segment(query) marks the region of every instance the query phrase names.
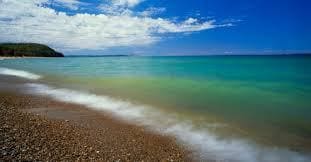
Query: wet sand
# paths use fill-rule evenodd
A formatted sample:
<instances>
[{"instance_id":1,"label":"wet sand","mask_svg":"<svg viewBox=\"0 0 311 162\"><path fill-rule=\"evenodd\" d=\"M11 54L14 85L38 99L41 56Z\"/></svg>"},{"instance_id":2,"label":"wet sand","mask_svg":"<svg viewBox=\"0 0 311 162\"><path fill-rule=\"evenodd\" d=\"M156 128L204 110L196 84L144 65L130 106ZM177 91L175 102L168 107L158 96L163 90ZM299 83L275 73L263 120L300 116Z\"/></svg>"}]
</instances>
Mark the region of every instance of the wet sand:
<instances>
[{"instance_id":1,"label":"wet sand","mask_svg":"<svg viewBox=\"0 0 311 162\"><path fill-rule=\"evenodd\" d=\"M18 87L14 86L10 83L4 83L10 79L4 79L2 74L0 81L0 119L0 161L24 160L29 161L75 161L79 160L112 161L193 161L191 154L184 146L177 144L174 138L154 133L149 131L145 128L129 124L124 121L117 120L107 113L90 110L82 106L66 103L58 102L42 97L26 95L18 92Z\"/></svg>"}]
</instances>

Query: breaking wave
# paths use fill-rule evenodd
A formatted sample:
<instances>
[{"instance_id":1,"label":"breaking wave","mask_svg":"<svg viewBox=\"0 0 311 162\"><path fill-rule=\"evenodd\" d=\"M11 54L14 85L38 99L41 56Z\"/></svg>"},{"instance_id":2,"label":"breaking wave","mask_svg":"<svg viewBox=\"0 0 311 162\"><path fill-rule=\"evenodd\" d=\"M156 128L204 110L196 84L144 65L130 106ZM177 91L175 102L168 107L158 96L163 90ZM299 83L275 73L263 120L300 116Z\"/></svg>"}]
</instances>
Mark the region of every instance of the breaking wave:
<instances>
[{"instance_id":1,"label":"breaking wave","mask_svg":"<svg viewBox=\"0 0 311 162\"><path fill-rule=\"evenodd\" d=\"M32 80L37 80L41 78L41 76L36 74L31 73L26 71L18 70L13 69L5 68L0 67L0 74L5 75L7 75L19 77Z\"/></svg>"}]
</instances>

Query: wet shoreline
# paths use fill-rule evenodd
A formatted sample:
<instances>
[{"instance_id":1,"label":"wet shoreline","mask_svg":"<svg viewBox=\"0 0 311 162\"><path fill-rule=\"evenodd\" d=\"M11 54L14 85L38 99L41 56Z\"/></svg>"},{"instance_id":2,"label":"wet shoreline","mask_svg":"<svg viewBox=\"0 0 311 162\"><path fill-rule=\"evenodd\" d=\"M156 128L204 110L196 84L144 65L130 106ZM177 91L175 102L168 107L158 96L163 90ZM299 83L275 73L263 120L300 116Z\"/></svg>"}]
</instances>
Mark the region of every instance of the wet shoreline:
<instances>
[{"instance_id":1,"label":"wet shoreline","mask_svg":"<svg viewBox=\"0 0 311 162\"><path fill-rule=\"evenodd\" d=\"M190 157L191 152L186 149L182 146L177 144L175 138L153 133L142 127L132 125L125 122L115 119L108 113L93 111L78 105L60 102L55 101L47 98L27 95L18 92L18 88L13 86L7 87L12 83L1 87L0 96L1 133L0 146L1 144L0 160L23 160L38 161L54 160L58 161L65 160L74 161L78 160L121 161L194 161Z\"/></svg>"}]
</instances>

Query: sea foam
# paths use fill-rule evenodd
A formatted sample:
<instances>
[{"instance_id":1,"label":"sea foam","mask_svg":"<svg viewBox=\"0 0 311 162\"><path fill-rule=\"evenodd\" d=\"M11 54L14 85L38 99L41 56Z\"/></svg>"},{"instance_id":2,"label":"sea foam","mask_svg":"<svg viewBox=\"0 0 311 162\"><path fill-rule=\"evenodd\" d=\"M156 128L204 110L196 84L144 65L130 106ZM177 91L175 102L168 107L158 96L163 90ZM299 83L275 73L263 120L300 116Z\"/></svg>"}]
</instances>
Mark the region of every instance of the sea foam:
<instances>
[{"instance_id":1,"label":"sea foam","mask_svg":"<svg viewBox=\"0 0 311 162\"><path fill-rule=\"evenodd\" d=\"M41 76L36 74L31 73L26 71L18 70L13 69L5 68L0 67L0 74L5 75L7 75L19 77L32 80L36 80L41 78Z\"/></svg>"},{"instance_id":2,"label":"sea foam","mask_svg":"<svg viewBox=\"0 0 311 162\"><path fill-rule=\"evenodd\" d=\"M233 138L220 138L206 129L202 129L194 128L190 121L180 120L175 117L171 114L165 113L153 107L144 105L137 104L103 95L97 95L86 92L82 92L63 88L57 88L42 84L31 83L25 85L28 93L50 97L56 100L66 102L83 105L91 109L108 112L123 120L127 120L135 124L141 125L164 134L175 136L180 143L190 146L194 151L194 156L200 161L210 160L221 161L257 162L306 162L311 160L311 156L304 154L291 151L285 148L269 147L256 144L248 140Z\"/></svg>"}]
</instances>

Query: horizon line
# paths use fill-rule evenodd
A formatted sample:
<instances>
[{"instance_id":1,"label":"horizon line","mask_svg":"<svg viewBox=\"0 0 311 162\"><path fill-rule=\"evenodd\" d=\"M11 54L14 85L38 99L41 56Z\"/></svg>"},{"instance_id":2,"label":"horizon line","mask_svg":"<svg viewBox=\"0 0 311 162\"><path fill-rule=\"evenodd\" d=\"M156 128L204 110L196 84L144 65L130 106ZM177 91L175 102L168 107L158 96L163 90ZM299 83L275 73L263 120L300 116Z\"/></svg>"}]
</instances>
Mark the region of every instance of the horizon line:
<instances>
[{"instance_id":1,"label":"horizon line","mask_svg":"<svg viewBox=\"0 0 311 162\"><path fill-rule=\"evenodd\" d=\"M311 52L306 52L308 53L295 53L277 54L278 53L272 54L213 54L199 55L201 54L195 55L146 55L128 54L115 54L104 55L106 54L98 55L100 54L92 55L82 55L76 54L78 55L72 54L74 55L68 55L64 54L65 57L192 57L209 56L311 56Z\"/></svg>"}]
</instances>

